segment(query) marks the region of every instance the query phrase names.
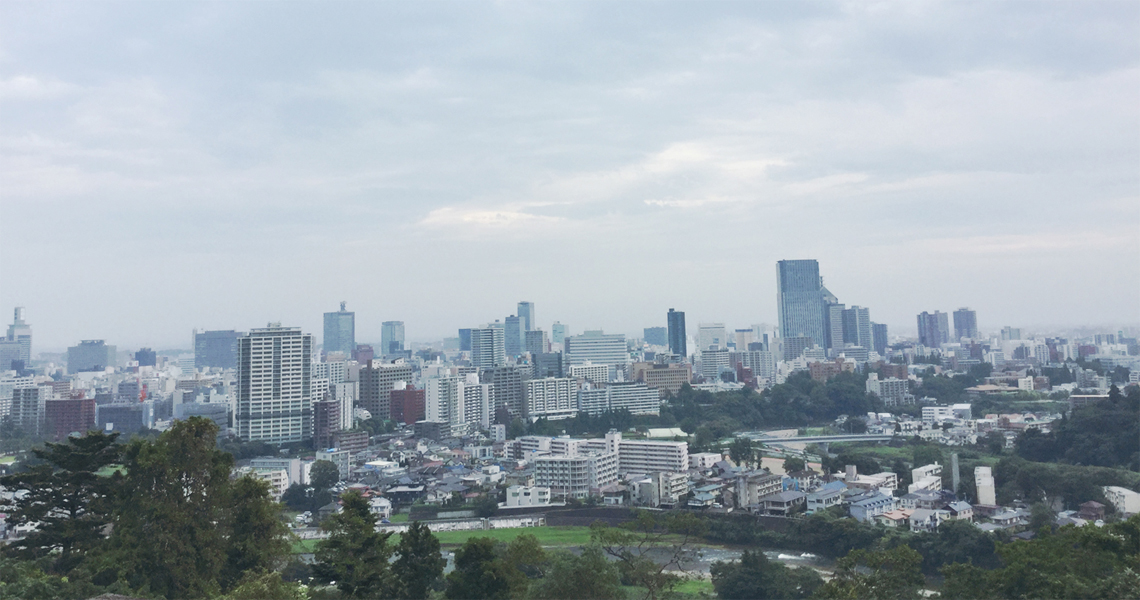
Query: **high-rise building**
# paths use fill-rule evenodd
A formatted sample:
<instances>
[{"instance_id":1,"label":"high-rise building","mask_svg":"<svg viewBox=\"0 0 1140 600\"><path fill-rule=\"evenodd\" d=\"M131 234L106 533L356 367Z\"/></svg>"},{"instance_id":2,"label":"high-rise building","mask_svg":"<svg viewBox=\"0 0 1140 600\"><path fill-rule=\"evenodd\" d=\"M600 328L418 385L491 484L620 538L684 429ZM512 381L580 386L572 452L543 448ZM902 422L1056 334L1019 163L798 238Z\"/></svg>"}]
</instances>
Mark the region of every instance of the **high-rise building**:
<instances>
[{"instance_id":1,"label":"high-rise building","mask_svg":"<svg viewBox=\"0 0 1140 600\"><path fill-rule=\"evenodd\" d=\"M813 338L809 336L797 336L791 337L783 338L783 354L784 360L794 360L798 358L807 350L815 347Z\"/></svg>"},{"instance_id":2,"label":"high-rise building","mask_svg":"<svg viewBox=\"0 0 1140 600\"><path fill-rule=\"evenodd\" d=\"M525 331L522 317L511 315L505 318L503 327L504 343L504 349L505 353L508 358L514 359L522 354L525 344Z\"/></svg>"},{"instance_id":3,"label":"high-rise building","mask_svg":"<svg viewBox=\"0 0 1140 600\"><path fill-rule=\"evenodd\" d=\"M826 319L825 328L825 333L827 337L826 343L826 347L831 350L833 355L837 355L841 351L845 344L844 337L844 325L843 316L846 309L845 304L833 303L825 305L825 315Z\"/></svg>"},{"instance_id":4,"label":"high-rise building","mask_svg":"<svg viewBox=\"0 0 1140 600\"><path fill-rule=\"evenodd\" d=\"M780 336L786 339L796 337L811 337L814 347L824 347L830 342L827 330L828 321L827 304L838 304L834 297L822 284L818 262L812 258L805 260L782 260L777 263L777 286L778 292L777 303L780 332ZM785 360L793 360L797 356L790 356L785 348Z\"/></svg>"},{"instance_id":5,"label":"high-rise building","mask_svg":"<svg viewBox=\"0 0 1140 600\"><path fill-rule=\"evenodd\" d=\"M748 350L748 345L756 340L754 329L749 328L747 329L736 329L734 332L734 343L736 351L744 351Z\"/></svg>"},{"instance_id":6,"label":"high-rise building","mask_svg":"<svg viewBox=\"0 0 1140 600\"><path fill-rule=\"evenodd\" d=\"M578 381L574 378L551 378L532 379L525 382L527 416L531 419L542 417L552 420L572 417L578 413L577 401Z\"/></svg>"},{"instance_id":7,"label":"high-rise building","mask_svg":"<svg viewBox=\"0 0 1140 600\"><path fill-rule=\"evenodd\" d=\"M76 373L90 371L101 371L108 367L114 367L116 363L116 347L108 345L102 340L82 340L78 346L68 347L68 373ZM95 418L92 413L92 420Z\"/></svg>"},{"instance_id":8,"label":"high-rise building","mask_svg":"<svg viewBox=\"0 0 1140 600\"><path fill-rule=\"evenodd\" d=\"M699 326L699 350L703 352L710 349L727 349L727 340L726 329L724 323L701 323Z\"/></svg>"},{"instance_id":9,"label":"high-rise building","mask_svg":"<svg viewBox=\"0 0 1140 600\"><path fill-rule=\"evenodd\" d=\"M550 350L550 345L545 331L538 329L525 331L526 339L525 351L533 357L542 353L548 353Z\"/></svg>"},{"instance_id":10,"label":"high-rise building","mask_svg":"<svg viewBox=\"0 0 1140 600\"><path fill-rule=\"evenodd\" d=\"M886 324L872 323L873 350L882 356L885 355L888 344L888 330Z\"/></svg>"},{"instance_id":11,"label":"high-rise building","mask_svg":"<svg viewBox=\"0 0 1140 600\"><path fill-rule=\"evenodd\" d=\"M564 363L564 354L561 352L550 352L532 355L534 371L534 377L538 378L549 377L563 377L566 371Z\"/></svg>"},{"instance_id":12,"label":"high-rise building","mask_svg":"<svg viewBox=\"0 0 1140 600\"><path fill-rule=\"evenodd\" d=\"M313 335L302 333L300 328L283 327L278 323L270 323L266 328L254 329L239 338L237 344L237 368L235 382L236 411L234 415L234 423L239 437L244 441L263 441L271 443L299 442L312 437L312 369Z\"/></svg>"},{"instance_id":13,"label":"high-rise building","mask_svg":"<svg viewBox=\"0 0 1140 600\"><path fill-rule=\"evenodd\" d=\"M405 326L403 321L387 321L382 323L381 340L382 355L401 354L405 349Z\"/></svg>"},{"instance_id":14,"label":"high-rise building","mask_svg":"<svg viewBox=\"0 0 1140 600\"><path fill-rule=\"evenodd\" d=\"M501 409L506 410L512 418L520 418L525 416L526 404L523 382L524 380L522 371L516 366L499 366L483 370L480 375L483 383L491 384L491 391L494 402L493 412L497 412Z\"/></svg>"},{"instance_id":15,"label":"high-rise building","mask_svg":"<svg viewBox=\"0 0 1140 600\"><path fill-rule=\"evenodd\" d=\"M853 344L870 350L873 346L871 323L869 317L869 309L856 306L844 310L842 315L843 327L843 335L845 344Z\"/></svg>"},{"instance_id":16,"label":"high-rise building","mask_svg":"<svg viewBox=\"0 0 1140 600\"><path fill-rule=\"evenodd\" d=\"M194 365L196 369L216 368L225 369L236 369L237 341L243 334L233 330L206 331L200 332L194 330Z\"/></svg>"},{"instance_id":17,"label":"high-rise building","mask_svg":"<svg viewBox=\"0 0 1140 600\"><path fill-rule=\"evenodd\" d=\"M482 369L490 369L506 363L504 341L504 329L500 327L487 326L470 330L471 340L471 361L473 366Z\"/></svg>"},{"instance_id":18,"label":"high-rise building","mask_svg":"<svg viewBox=\"0 0 1140 600\"><path fill-rule=\"evenodd\" d=\"M358 406L368 411L372 417L382 420L391 419L391 392L398 387L398 382L408 382L412 380L413 370L411 365L401 360L391 363L385 363L374 360L360 370L359 377L360 381Z\"/></svg>"},{"instance_id":19,"label":"high-rise building","mask_svg":"<svg viewBox=\"0 0 1140 600\"><path fill-rule=\"evenodd\" d=\"M667 314L668 344L671 353L675 354L684 358L688 356L687 351L687 335L685 323L685 313L682 311L676 311L671 307Z\"/></svg>"},{"instance_id":20,"label":"high-rise building","mask_svg":"<svg viewBox=\"0 0 1140 600\"><path fill-rule=\"evenodd\" d=\"M948 342L949 332L947 315L938 311L931 313L924 311L917 316L917 322L919 338L919 344L931 348L940 348L942 344Z\"/></svg>"},{"instance_id":21,"label":"high-rise building","mask_svg":"<svg viewBox=\"0 0 1140 600\"><path fill-rule=\"evenodd\" d=\"M461 352L471 352L471 328L462 328L458 330L459 348Z\"/></svg>"},{"instance_id":22,"label":"high-rise building","mask_svg":"<svg viewBox=\"0 0 1140 600\"><path fill-rule=\"evenodd\" d=\"M12 368L12 361L22 361L22 366L27 367L31 360L32 334L31 327L24 320L24 307L15 307L14 312L13 324L9 325L5 338L0 338L0 370L6 371Z\"/></svg>"},{"instance_id":23,"label":"high-rise building","mask_svg":"<svg viewBox=\"0 0 1140 600\"><path fill-rule=\"evenodd\" d=\"M517 313L522 322L522 327L524 332L531 331L538 328L535 319L535 306L533 302L525 301L519 301L517 308Z\"/></svg>"},{"instance_id":24,"label":"high-rise building","mask_svg":"<svg viewBox=\"0 0 1140 600\"><path fill-rule=\"evenodd\" d=\"M581 364L587 362L609 365L625 365L629 360L629 355L624 334L605 334L601 329L592 331L585 331L582 335L567 337L566 342L566 349L571 365Z\"/></svg>"},{"instance_id":25,"label":"high-rise building","mask_svg":"<svg viewBox=\"0 0 1140 600\"><path fill-rule=\"evenodd\" d=\"M492 388L491 383L481 383L478 374L471 373L466 375L460 383L460 393L462 405L462 422L486 430L490 427L495 410Z\"/></svg>"},{"instance_id":26,"label":"high-rise building","mask_svg":"<svg viewBox=\"0 0 1140 600\"><path fill-rule=\"evenodd\" d=\"M978 339L978 332L976 316L976 312L966 307L956 310L953 314L953 320L955 336L955 342L964 338L974 340Z\"/></svg>"},{"instance_id":27,"label":"high-rise building","mask_svg":"<svg viewBox=\"0 0 1140 600\"><path fill-rule=\"evenodd\" d=\"M561 323L556 321L552 326L551 333L551 342L554 344L563 344L567 335L567 325Z\"/></svg>"},{"instance_id":28,"label":"high-rise building","mask_svg":"<svg viewBox=\"0 0 1140 600\"><path fill-rule=\"evenodd\" d=\"M668 336L666 327L649 327L644 329L643 337L645 342L648 344L658 346L668 346Z\"/></svg>"},{"instance_id":29,"label":"high-rise building","mask_svg":"<svg viewBox=\"0 0 1140 600\"><path fill-rule=\"evenodd\" d=\"M346 358L351 356L356 347L355 334L355 313L346 310L346 302L341 301L339 312L332 312L324 313L324 326L323 351L326 355L331 352L343 352Z\"/></svg>"},{"instance_id":30,"label":"high-rise building","mask_svg":"<svg viewBox=\"0 0 1140 600\"><path fill-rule=\"evenodd\" d=\"M391 396L390 411L392 421L412 426L415 422L426 419L426 392L422 389L416 389L408 385L397 384L396 389L392 389Z\"/></svg>"},{"instance_id":31,"label":"high-rise building","mask_svg":"<svg viewBox=\"0 0 1140 600\"><path fill-rule=\"evenodd\" d=\"M461 385L462 378L457 376L432 377L426 381L426 420L436 422L452 424L458 424L463 422L462 417L463 406L461 390Z\"/></svg>"},{"instance_id":32,"label":"high-rise building","mask_svg":"<svg viewBox=\"0 0 1140 600\"><path fill-rule=\"evenodd\" d=\"M94 398L86 398L83 392L73 393L71 398L46 400L44 404L44 434L50 437L55 441L63 440L73 433L84 434L95 427L96 406Z\"/></svg>"}]
</instances>

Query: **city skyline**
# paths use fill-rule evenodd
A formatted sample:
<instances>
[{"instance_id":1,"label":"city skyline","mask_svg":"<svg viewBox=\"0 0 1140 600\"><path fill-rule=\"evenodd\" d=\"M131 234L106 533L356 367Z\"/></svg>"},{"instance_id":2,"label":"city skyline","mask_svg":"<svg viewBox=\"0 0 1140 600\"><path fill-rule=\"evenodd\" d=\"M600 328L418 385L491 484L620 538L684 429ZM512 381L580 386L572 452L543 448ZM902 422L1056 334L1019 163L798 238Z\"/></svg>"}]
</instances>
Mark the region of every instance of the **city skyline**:
<instances>
[{"instance_id":1,"label":"city skyline","mask_svg":"<svg viewBox=\"0 0 1140 600\"><path fill-rule=\"evenodd\" d=\"M407 322L408 342L428 340L514 313L519 300L535 302L540 328L557 319L579 332L589 327L635 335L673 305L691 322L776 322L773 262L810 257L824 265L826 285L898 333L911 331L921 310L976 309L982 330L1140 323L1139 187L1140 4L1132 3L888 4L797 3L628 5L471 3L449 16L431 5L355 4L328 10L320 4L196 3L8 3L0 20L0 182L0 307L26 306L42 348L62 349L84 338L123 346L189 347L191 329L246 330L279 320L319 334L322 314L346 299L359 315L358 337L376 342L384 320ZM171 278L189 278L200 285L170 285Z\"/></svg>"}]
</instances>

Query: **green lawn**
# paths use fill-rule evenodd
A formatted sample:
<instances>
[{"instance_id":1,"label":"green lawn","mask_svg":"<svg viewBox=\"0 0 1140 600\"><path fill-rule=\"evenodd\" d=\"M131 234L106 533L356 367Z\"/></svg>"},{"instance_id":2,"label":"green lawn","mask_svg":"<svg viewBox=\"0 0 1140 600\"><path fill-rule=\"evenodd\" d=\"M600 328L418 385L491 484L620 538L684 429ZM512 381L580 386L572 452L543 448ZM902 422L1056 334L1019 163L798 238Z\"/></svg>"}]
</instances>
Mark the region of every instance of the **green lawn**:
<instances>
[{"instance_id":1,"label":"green lawn","mask_svg":"<svg viewBox=\"0 0 1140 600\"><path fill-rule=\"evenodd\" d=\"M127 470L121 465L108 465L96 471L95 475L102 477L109 477L117 471L125 475Z\"/></svg>"},{"instance_id":2,"label":"green lawn","mask_svg":"<svg viewBox=\"0 0 1140 600\"><path fill-rule=\"evenodd\" d=\"M406 513L399 513L391 516L389 520L392 523L401 523L409 521L409 515Z\"/></svg>"},{"instance_id":3,"label":"green lawn","mask_svg":"<svg viewBox=\"0 0 1140 600\"><path fill-rule=\"evenodd\" d=\"M309 553L314 553L316 545L321 540L311 539L307 539L294 541L292 548L292 553L296 554Z\"/></svg>"},{"instance_id":4,"label":"green lawn","mask_svg":"<svg viewBox=\"0 0 1140 600\"><path fill-rule=\"evenodd\" d=\"M0 464L13 464L16 460L16 455L6 455L4 456L0 456Z\"/></svg>"},{"instance_id":5,"label":"green lawn","mask_svg":"<svg viewBox=\"0 0 1140 600\"><path fill-rule=\"evenodd\" d=\"M523 528L438 532L434 533L443 546L460 546L472 537L487 537L497 541L508 542L523 534L529 534L534 535L542 546L576 546L583 545L589 542L589 527L531 527Z\"/></svg>"}]
</instances>

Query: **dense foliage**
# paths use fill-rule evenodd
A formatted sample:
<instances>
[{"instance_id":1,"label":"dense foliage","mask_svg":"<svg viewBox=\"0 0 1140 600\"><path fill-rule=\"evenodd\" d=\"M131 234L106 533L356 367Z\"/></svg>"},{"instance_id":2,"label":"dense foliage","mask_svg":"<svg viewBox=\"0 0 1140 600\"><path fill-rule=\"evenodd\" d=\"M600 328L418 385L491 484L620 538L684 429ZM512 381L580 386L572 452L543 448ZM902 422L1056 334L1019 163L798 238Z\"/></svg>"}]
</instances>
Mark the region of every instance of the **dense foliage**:
<instances>
[{"instance_id":1,"label":"dense foliage","mask_svg":"<svg viewBox=\"0 0 1140 600\"><path fill-rule=\"evenodd\" d=\"M713 585L718 597L727 600L748 600L759 598L797 599L810 597L823 583L818 573L810 568L789 568L781 563L770 561L762 551L753 551L745 550L738 562L715 562L710 569Z\"/></svg>"},{"instance_id":2,"label":"dense foliage","mask_svg":"<svg viewBox=\"0 0 1140 600\"><path fill-rule=\"evenodd\" d=\"M1027 460L1039 462L1059 461L1071 464L1126 468L1140 472L1140 388L1132 385L1124 395L1114 385L1110 390L1109 399L1074 408L1069 416L1055 425L1048 434L1035 430L1027 430L1017 440L1016 453Z\"/></svg>"}]
</instances>

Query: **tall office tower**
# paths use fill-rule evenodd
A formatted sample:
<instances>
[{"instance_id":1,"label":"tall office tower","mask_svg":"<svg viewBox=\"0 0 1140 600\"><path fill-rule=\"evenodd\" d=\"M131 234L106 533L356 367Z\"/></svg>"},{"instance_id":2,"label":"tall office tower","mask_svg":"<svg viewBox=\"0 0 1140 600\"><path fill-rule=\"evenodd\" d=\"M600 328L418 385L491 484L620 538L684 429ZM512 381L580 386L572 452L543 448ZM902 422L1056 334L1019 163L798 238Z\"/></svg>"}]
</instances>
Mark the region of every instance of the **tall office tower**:
<instances>
[{"instance_id":1,"label":"tall office tower","mask_svg":"<svg viewBox=\"0 0 1140 600\"><path fill-rule=\"evenodd\" d=\"M458 330L459 346L459 350L469 352L471 351L471 328L462 328Z\"/></svg>"},{"instance_id":2,"label":"tall office tower","mask_svg":"<svg viewBox=\"0 0 1140 600\"><path fill-rule=\"evenodd\" d=\"M668 339L667 328L663 327L650 327L645 329L644 327L643 336L645 343L657 346L668 346Z\"/></svg>"},{"instance_id":3,"label":"tall office tower","mask_svg":"<svg viewBox=\"0 0 1140 600\"><path fill-rule=\"evenodd\" d=\"M205 331L199 333L196 329L193 334L194 340L194 365L196 369L214 368L229 369L236 369L237 341L243 334L233 330Z\"/></svg>"},{"instance_id":4,"label":"tall office tower","mask_svg":"<svg viewBox=\"0 0 1140 600\"><path fill-rule=\"evenodd\" d=\"M976 316L976 312L966 307L956 310L953 314L953 320L955 336L954 341L957 341L966 338L973 340L978 339L978 332Z\"/></svg>"},{"instance_id":5,"label":"tall office tower","mask_svg":"<svg viewBox=\"0 0 1140 600\"><path fill-rule=\"evenodd\" d=\"M88 371L101 371L107 367L114 367L116 363L116 347L107 345L103 340L83 340L78 346L68 347L68 372L73 374Z\"/></svg>"},{"instance_id":6,"label":"tall office tower","mask_svg":"<svg viewBox=\"0 0 1140 600\"><path fill-rule=\"evenodd\" d=\"M485 326L480 328L474 328L470 329L471 339L471 361L473 366L482 369L490 369L505 364L504 328L499 327Z\"/></svg>"},{"instance_id":7,"label":"tall office tower","mask_svg":"<svg viewBox=\"0 0 1140 600\"><path fill-rule=\"evenodd\" d=\"M756 338L754 330L750 328L748 329L736 329L734 332L734 343L737 351L747 351L750 343L754 342Z\"/></svg>"},{"instance_id":8,"label":"tall office tower","mask_svg":"<svg viewBox=\"0 0 1140 600\"><path fill-rule=\"evenodd\" d=\"M32 331L30 326L24 320L24 307L15 307L13 323L9 326L5 337L0 340L0 371L10 370L12 361L21 361L25 367L31 362Z\"/></svg>"},{"instance_id":9,"label":"tall office tower","mask_svg":"<svg viewBox=\"0 0 1140 600\"><path fill-rule=\"evenodd\" d=\"M1021 332L1020 328L1013 328L1010 326L1004 326L1001 332L1001 341L1021 340Z\"/></svg>"},{"instance_id":10,"label":"tall office tower","mask_svg":"<svg viewBox=\"0 0 1140 600\"><path fill-rule=\"evenodd\" d=\"M355 335L355 312L346 311L346 302L341 301L339 312L324 313L324 337L322 342L324 355L333 352L343 352L347 358L351 355L356 346Z\"/></svg>"},{"instance_id":11,"label":"tall office tower","mask_svg":"<svg viewBox=\"0 0 1140 600\"><path fill-rule=\"evenodd\" d=\"M563 344L567 335L567 326L556 321L552 326L551 337L551 342L555 344Z\"/></svg>"},{"instance_id":12,"label":"tall office tower","mask_svg":"<svg viewBox=\"0 0 1140 600\"><path fill-rule=\"evenodd\" d=\"M494 402L494 413L504 408L512 418L521 418L525 416L525 399L523 387L523 372L516 366L500 366L482 371L481 376L481 382L491 384L491 391Z\"/></svg>"},{"instance_id":13,"label":"tall office tower","mask_svg":"<svg viewBox=\"0 0 1140 600\"><path fill-rule=\"evenodd\" d=\"M783 348L783 354L784 360L794 360L798 358L807 350L815 347L813 338L809 336L797 336L793 337L782 338Z\"/></svg>"},{"instance_id":14,"label":"tall office tower","mask_svg":"<svg viewBox=\"0 0 1140 600\"><path fill-rule=\"evenodd\" d=\"M936 311L938 329L941 343L948 343L950 340L951 329L950 331L948 314Z\"/></svg>"},{"instance_id":15,"label":"tall office tower","mask_svg":"<svg viewBox=\"0 0 1140 600\"><path fill-rule=\"evenodd\" d=\"M546 353L550 351L549 341L545 331L537 329L525 332L526 340L525 351L531 354L532 357L542 353Z\"/></svg>"},{"instance_id":16,"label":"tall office tower","mask_svg":"<svg viewBox=\"0 0 1140 600\"><path fill-rule=\"evenodd\" d=\"M825 306L826 312L826 334L827 336L826 347L833 351L832 356L837 356L842 350L845 344L844 325L844 320L843 318L846 308L844 304L832 303Z\"/></svg>"},{"instance_id":17,"label":"tall office tower","mask_svg":"<svg viewBox=\"0 0 1140 600\"><path fill-rule=\"evenodd\" d=\"M684 358L688 356L687 351L687 333L685 323L685 313L681 311L676 311L671 307L667 313L668 345L671 353L675 354Z\"/></svg>"},{"instance_id":18,"label":"tall office tower","mask_svg":"<svg viewBox=\"0 0 1140 600\"><path fill-rule=\"evenodd\" d=\"M701 352L711 349L727 349L727 340L726 329L724 323L701 323L699 326L699 349Z\"/></svg>"},{"instance_id":19,"label":"tall office tower","mask_svg":"<svg viewBox=\"0 0 1140 600\"><path fill-rule=\"evenodd\" d=\"M297 442L312 438L312 369L313 335L302 333L300 328L283 327L278 323L271 323L265 328L252 330L237 340L237 367L234 390L236 402L234 425L239 437L244 441L263 441L271 443Z\"/></svg>"},{"instance_id":20,"label":"tall office tower","mask_svg":"<svg viewBox=\"0 0 1140 600\"><path fill-rule=\"evenodd\" d=\"M390 406L392 391L397 388L398 382L407 382L412 380L413 372L412 366L402 361L387 364L374 360L359 371L359 393L357 405L370 413L372 417L382 420L391 419Z\"/></svg>"},{"instance_id":21,"label":"tall office tower","mask_svg":"<svg viewBox=\"0 0 1140 600\"><path fill-rule=\"evenodd\" d=\"M873 350L882 356L885 356L888 343L888 330L886 324L872 323Z\"/></svg>"},{"instance_id":22,"label":"tall office tower","mask_svg":"<svg viewBox=\"0 0 1140 600\"><path fill-rule=\"evenodd\" d=\"M605 334L601 329L593 331L585 331L582 335L567 337L566 342L566 350L571 365L575 365L590 362L595 364L614 365L623 365L630 361L624 334Z\"/></svg>"},{"instance_id":23,"label":"tall office tower","mask_svg":"<svg viewBox=\"0 0 1140 600\"><path fill-rule=\"evenodd\" d=\"M522 354L525 343L525 331L522 318L514 315L507 316L503 326L504 344L504 350L507 357L512 359L517 357Z\"/></svg>"},{"instance_id":24,"label":"tall office tower","mask_svg":"<svg viewBox=\"0 0 1140 600\"><path fill-rule=\"evenodd\" d=\"M812 259L806 260L782 260L777 263L777 284L778 293L777 302L780 332L780 336L786 339L796 337L811 337L815 347L824 347L828 342L826 304L838 304L834 296L822 285L818 262ZM790 357L785 349L785 360L795 359L795 355Z\"/></svg>"},{"instance_id":25,"label":"tall office tower","mask_svg":"<svg viewBox=\"0 0 1140 600\"><path fill-rule=\"evenodd\" d=\"M386 355L391 354L397 354L405 351L405 327L403 321L387 321L382 323L381 340L382 354Z\"/></svg>"},{"instance_id":26,"label":"tall office tower","mask_svg":"<svg viewBox=\"0 0 1140 600\"><path fill-rule=\"evenodd\" d=\"M525 301L519 301L517 308L517 314L522 321L523 332L530 331L537 329L537 324L535 318L535 307L533 302Z\"/></svg>"},{"instance_id":27,"label":"tall office tower","mask_svg":"<svg viewBox=\"0 0 1140 600\"><path fill-rule=\"evenodd\" d=\"M928 312L924 311L917 316L917 322L919 337L919 344L931 348L940 348L942 343L949 340L944 339L944 331L949 329L943 326L947 320L946 314L936 311L932 314Z\"/></svg>"},{"instance_id":28,"label":"tall office tower","mask_svg":"<svg viewBox=\"0 0 1140 600\"><path fill-rule=\"evenodd\" d=\"M873 345L871 323L869 317L869 309L856 306L844 310L842 315L844 338L844 342L852 344L870 350Z\"/></svg>"}]
</instances>

